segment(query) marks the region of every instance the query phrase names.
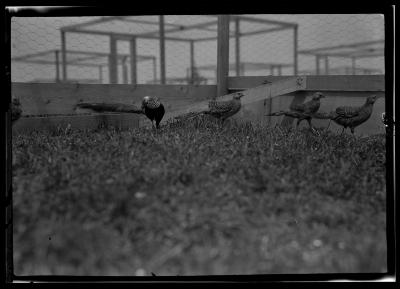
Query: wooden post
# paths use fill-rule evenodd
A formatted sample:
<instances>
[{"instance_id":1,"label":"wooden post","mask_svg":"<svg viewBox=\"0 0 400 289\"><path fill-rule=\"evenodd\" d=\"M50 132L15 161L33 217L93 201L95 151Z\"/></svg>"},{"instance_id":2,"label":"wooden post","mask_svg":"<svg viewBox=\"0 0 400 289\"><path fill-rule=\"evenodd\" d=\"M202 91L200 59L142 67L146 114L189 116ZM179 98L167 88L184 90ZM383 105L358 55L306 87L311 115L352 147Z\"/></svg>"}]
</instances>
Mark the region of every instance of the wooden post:
<instances>
[{"instance_id":1,"label":"wooden post","mask_svg":"<svg viewBox=\"0 0 400 289\"><path fill-rule=\"evenodd\" d=\"M354 57L352 57L352 74L355 75L356 73L356 58Z\"/></svg>"},{"instance_id":2,"label":"wooden post","mask_svg":"<svg viewBox=\"0 0 400 289\"><path fill-rule=\"evenodd\" d=\"M64 82L67 80L67 68L66 51L66 36L64 31L61 31L61 43L62 61L62 78Z\"/></svg>"},{"instance_id":3,"label":"wooden post","mask_svg":"<svg viewBox=\"0 0 400 289\"><path fill-rule=\"evenodd\" d=\"M281 76L282 74L282 67L280 64L278 67L278 75Z\"/></svg>"},{"instance_id":4,"label":"wooden post","mask_svg":"<svg viewBox=\"0 0 400 289\"><path fill-rule=\"evenodd\" d=\"M328 56L323 57L325 58L325 74L328 75L329 73L329 60Z\"/></svg>"},{"instance_id":5,"label":"wooden post","mask_svg":"<svg viewBox=\"0 0 400 289\"><path fill-rule=\"evenodd\" d=\"M110 84L117 84L118 82L118 69L117 50L117 45L116 38L112 36L110 36L110 46L109 65L109 74Z\"/></svg>"},{"instance_id":6,"label":"wooden post","mask_svg":"<svg viewBox=\"0 0 400 289\"><path fill-rule=\"evenodd\" d=\"M221 96L228 93L228 85L229 63L229 15L218 15L218 28L217 51L217 96Z\"/></svg>"},{"instance_id":7,"label":"wooden post","mask_svg":"<svg viewBox=\"0 0 400 289\"><path fill-rule=\"evenodd\" d=\"M320 56L318 55L316 55L316 74L319 75L320 73L320 63L319 59L320 61Z\"/></svg>"},{"instance_id":8,"label":"wooden post","mask_svg":"<svg viewBox=\"0 0 400 289\"><path fill-rule=\"evenodd\" d=\"M293 63L294 71L294 75L296 76L298 73L298 25L297 25L295 26L294 27L294 65Z\"/></svg>"},{"instance_id":9,"label":"wooden post","mask_svg":"<svg viewBox=\"0 0 400 289\"><path fill-rule=\"evenodd\" d=\"M103 83L103 76L102 69L102 65L99 65L99 83Z\"/></svg>"},{"instance_id":10,"label":"wooden post","mask_svg":"<svg viewBox=\"0 0 400 289\"><path fill-rule=\"evenodd\" d=\"M166 69L165 64L166 66L165 59L165 41L164 22L164 17L165 16L161 15L159 17L159 33L160 53L160 71L161 75L160 76L161 84L165 84L166 80Z\"/></svg>"},{"instance_id":11,"label":"wooden post","mask_svg":"<svg viewBox=\"0 0 400 289\"><path fill-rule=\"evenodd\" d=\"M127 57L126 56L122 58L122 72L123 80L123 84L128 84L128 73L126 61Z\"/></svg>"},{"instance_id":12,"label":"wooden post","mask_svg":"<svg viewBox=\"0 0 400 289\"><path fill-rule=\"evenodd\" d=\"M137 49L136 38L134 37L132 37L130 41L130 59L131 77L131 84L136 84L137 82Z\"/></svg>"},{"instance_id":13,"label":"wooden post","mask_svg":"<svg viewBox=\"0 0 400 289\"><path fill-rule=\"evenodd\" d=\"M190 42L190 81L191 79L190 83L193 84L194 82L194 71L195 67L194 54L194 42L192 39Z\"/></svg>"},{"instance_id":14,"label":"wooden post","mask_svg":"<svg viewBox=\"0 0 400 289\"><path fill-rule=\"evenodd\" d=\"M156 61L156 57L153 57L152 61L153 63L153 78L155 84L157 80L157 68Z\"/></svg>"},{"instance_id":15,"label":"wooden post","mask_svg":"<svg viewBox=\"0 0 400 289\"><path fill-rule=\"evenodd\" d=\"M58 83L60 82L60 78L59 63L59 52L57 49L55 52L55 60L56 76L56 82Z\"/></svg>"},{"instance_id":16,"label":"wooden post","mask_svg":"<svg viewBox=\"0 0 400 289\"><path fill-rule=\"evenodd\" d=\"M240 21L239 17L236 17L235 20L235 54L236 60L235 58L236 72L236 76L240 76Z\"/></svg>"}]
</instances>

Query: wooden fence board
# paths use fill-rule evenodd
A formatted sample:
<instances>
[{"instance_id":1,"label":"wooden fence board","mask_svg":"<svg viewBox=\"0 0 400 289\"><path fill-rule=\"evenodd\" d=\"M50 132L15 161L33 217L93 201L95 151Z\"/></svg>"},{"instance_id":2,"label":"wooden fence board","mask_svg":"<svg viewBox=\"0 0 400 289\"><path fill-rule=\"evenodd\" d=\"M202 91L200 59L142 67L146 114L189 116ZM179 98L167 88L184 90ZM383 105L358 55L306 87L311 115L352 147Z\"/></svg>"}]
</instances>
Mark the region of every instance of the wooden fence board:
<instances>
[{"instance_id":1,"label":"wooden fence board","mask_svg":"<svg viewBox=\"0 0 400 289\"><path fill-rule=\"evenodd\" d=\"M188 86L184 85L141 85L107 84L76 84L42 83L12 83L12 94L19 98L22 106L24 115L63 114L74 114L73 106L80 101L87 102L110 102L133 103L140 104L145 95L157 96L165 104L166 108L171 109L175 106L184 105L198 101L211 98L216 95L216 85L204 85L200 86L192 85Z\"/></svg>"},{"instance_id":2,"label":"wooden fence board","mask_svg":"<svg viewBox=\"0 0 400 289\"><path fill-rule=\"evenodd\" d=\"M334 90L339 91L385 91L385 75L309 75L307 76L302 76L306 78L306 90L313 90L330 91ZM229 90L240 90L262 85L264 81L273 82L277 82L288 79L294 76L241 76L239 77L229 77L228 82Z\"/></svg>"}]
</instances>

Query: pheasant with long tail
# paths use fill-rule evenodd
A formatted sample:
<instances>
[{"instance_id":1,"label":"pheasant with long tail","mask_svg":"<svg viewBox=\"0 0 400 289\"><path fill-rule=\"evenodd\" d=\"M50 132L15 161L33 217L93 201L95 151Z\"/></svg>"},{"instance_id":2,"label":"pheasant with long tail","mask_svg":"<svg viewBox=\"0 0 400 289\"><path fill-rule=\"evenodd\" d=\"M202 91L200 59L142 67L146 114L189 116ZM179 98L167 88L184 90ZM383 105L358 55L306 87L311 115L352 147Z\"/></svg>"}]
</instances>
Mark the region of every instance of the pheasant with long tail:
<instances>
[{"instance_id":1,"label":"pheasant with long tail","mask_svg":"<svg viewBox=\"0 0 400 289\"><path fill-rule=\"evenodd\" d=\"M157 97L145 96L140 107L133 104L113 103L79 103L75 105L75 109L79 108L84 109L89 109L98 112L114 112L129 113L144 114L152 123L153 126L155 121L157 129L165 113L165 109L163 105Z\"/></svg>"}]
</instances>

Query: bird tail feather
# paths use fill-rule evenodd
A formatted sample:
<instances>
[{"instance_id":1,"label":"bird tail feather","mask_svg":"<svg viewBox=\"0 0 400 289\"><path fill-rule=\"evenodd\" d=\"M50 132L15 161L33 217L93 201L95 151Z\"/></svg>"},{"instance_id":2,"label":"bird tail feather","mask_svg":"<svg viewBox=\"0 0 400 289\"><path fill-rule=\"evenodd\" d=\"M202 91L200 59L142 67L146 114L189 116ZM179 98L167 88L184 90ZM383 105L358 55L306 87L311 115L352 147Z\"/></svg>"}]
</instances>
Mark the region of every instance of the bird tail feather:
<instances>
[{"instance_id":1,"label":"bird tail feather","mask_svg":"<svg viewBox=\"0 0 400 289\"><path fill-rule=\"evenodd\" d=\"M75 105L74 110L79 109L77 108L84 109L89 109L96 112L115 112L128 113L132 113L143 114L143 110L140 108L136 106L131 104L113 103L79 103Z\"/></svg>"},{"instance_id":2,"label":"bird tail feather","mask_svg":"<svg viewBox=\"0 0 400 289\"><path fill-rule=\"evenodd\" d=\"M277 111L279 112L275 112L268 114L265 115L268 116L279 116L283 115L296 118L305 117L311 116L307 114L294 111Z\"/></svg>"},{"instance_id":3,"label":"bird tail feather","mask_svg":"<svg viewBox=\"0 0 400 289\"><path fill-rule=\"evenodd\" d=\"M188 120L196 117L202 114L205 114L209 111L202 111L198 112L191 112L180 115L175 117L174 119L180 121L184 120Z\"/></svg>"},{"instance_id":4,"label":"bird tail feather","mask_svg":"<svg viewBox=\"0 0 400 289\"><path fill-rule=\"evenodd\" d=\"M333 112L327 112L329 113L323 112L317 112L312 114L312 117L318 119L333 119L335 117L335 113Z\"/></svg>"}]
</instances>

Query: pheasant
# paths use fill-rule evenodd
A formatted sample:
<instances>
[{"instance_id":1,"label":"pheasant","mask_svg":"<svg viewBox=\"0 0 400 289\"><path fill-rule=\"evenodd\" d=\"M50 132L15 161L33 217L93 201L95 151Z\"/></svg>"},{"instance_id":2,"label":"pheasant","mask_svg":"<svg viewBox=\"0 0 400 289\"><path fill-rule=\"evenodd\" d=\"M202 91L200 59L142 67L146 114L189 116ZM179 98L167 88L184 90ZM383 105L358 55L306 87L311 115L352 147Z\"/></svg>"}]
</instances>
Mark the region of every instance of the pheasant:
<instances>
[{"instance_id":1,"label":"pheasant","mask_svg":"<svg viewBox=\"0 0 400 289\"><path fill-rule=\"evenodd\" d=\"M330 119L343 127L342 134L346 128L349 127L353 135L354 133L354 129L358 126L365 122L369 119L371 115L373 110L373 106L378 97L377 95L367 96L366 102L360 107L349 106L345 106L337 107L335 111L332 111L328 113L315 113L311 116L318 119Z\"/></svg>"},{"instance_id":2,"label":"pheasant","mask_svg":"<svg viewBox=\"0 0 400 289\"><path fill-rule=\"evenodd\" d=\"M13 98L10 106L11 116L12 124L20 118L22 114L22 111L20 102L18 98Z\"/></svg>"},{"instance_id":3,"label":"pheasant","mask_svg":"<svg viewBox=\"0 0 400 289\"><path fill-rule=\"evenodd\" d=\"M317 92L315 93L314 93L311 100L307 102L300 104L292 104L290 107L290 111L282 111L271 113L272 114L267 114L267 116L277 116L284 115L292 117L297 118L297 122L296 127L298 127L301 121L305 120L309 123L310 129L312 129L311 121L312 117L312 114L317 112L320 107L320 99L325 97L321 92Z\"/></svg>"},{"instance_id":4,"label":"pheasant","mask_svg":"<svg viewBox=\"0 0 400 289\"><path fill-rule=\"evenodd\" d=\"M130 113L143 114L147 116L151 121L153 126L153 121L156 120L156 126L158 129L159 124L162 119L164 115L165 111L163 104L155 97L145 96L142 101L142 105L140 108L135 105L131 104L115 103L79 103L75 105L75 109L80 108L86 109L90 109L97 112L115 112Z\"/></svg>"},{"instance_id":5,"label":"pheasant","mask_svg":"<svg viewBox=\"0 0 400 289\"><path fill-rule=\"evenodd\" d=\"M153 126L153 123L154 119L156 123L156 127L159 128L159 124L161 121L165 113L165 109L163 105L159 100L157 97L144 96L142 103L142 110L147 117L151 120Z\"/></svg>"},{"instance_id":6,"label":"pheasant","mask_svg":"<svg viewBox=\"0 0 400 289\"><path fill-rule=\"evenodd\" d=\"M223 101L219 101L213 100L208 103L208 109L198 112L191 112L182 116L175 117L178 119L192 118L198 115L203 114L208 114L214 117L222 120L222 122L229 117L233 116L240 110L241 106L241 98L245 95L240 92L236 92L233 96L232 100Z\"/></svg>"}]
</instances>

